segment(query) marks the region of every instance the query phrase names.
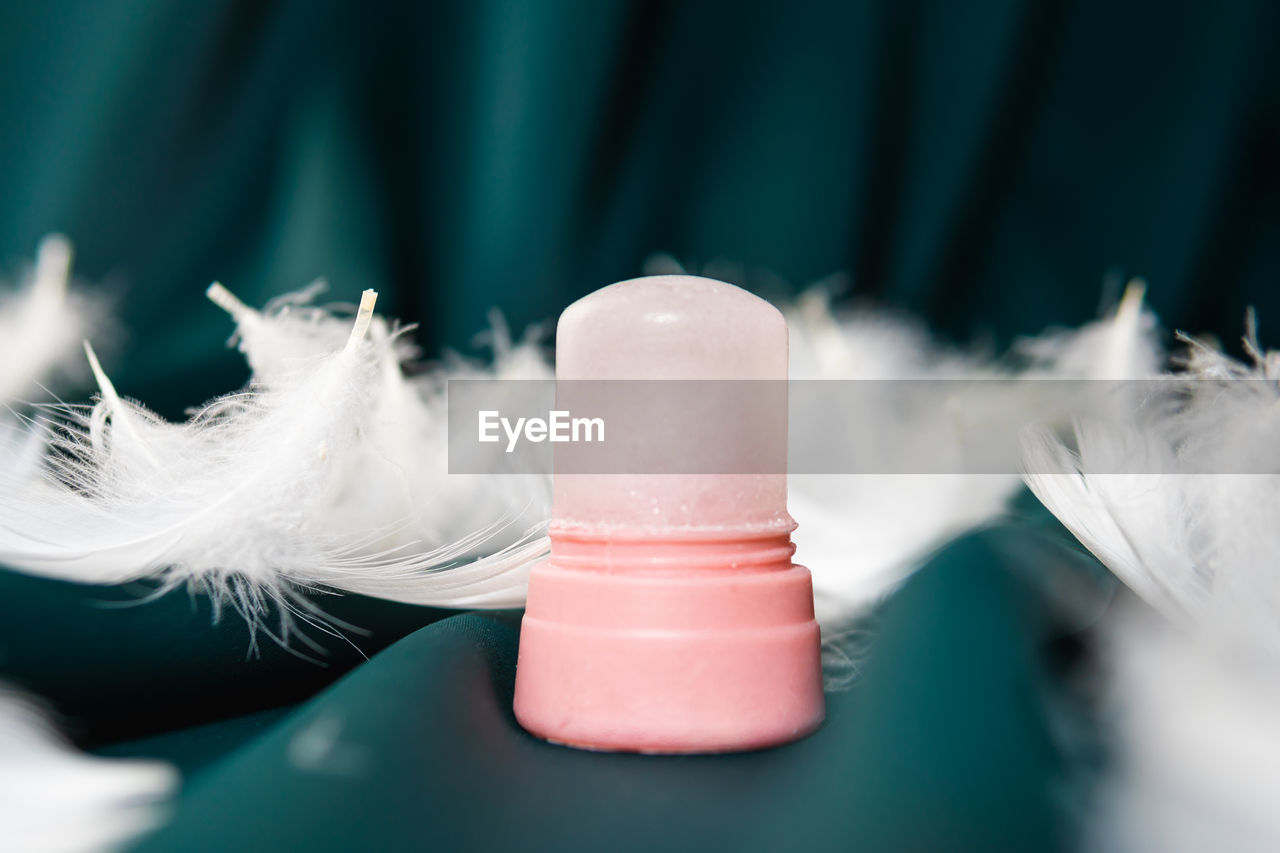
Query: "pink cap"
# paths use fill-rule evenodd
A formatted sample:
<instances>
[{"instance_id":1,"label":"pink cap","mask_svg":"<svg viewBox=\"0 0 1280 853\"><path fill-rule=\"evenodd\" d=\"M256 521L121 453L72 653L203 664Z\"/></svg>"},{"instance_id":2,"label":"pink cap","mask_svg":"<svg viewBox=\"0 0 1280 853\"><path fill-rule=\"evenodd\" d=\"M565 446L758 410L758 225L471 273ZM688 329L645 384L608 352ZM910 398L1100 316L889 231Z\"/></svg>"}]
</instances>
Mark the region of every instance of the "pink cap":
<instances>
[{"instance_id":1,"label":"pink cap","mask_svg":"<svg viewBox=\"0 0 1280 853\"><path fill-rule=\"evenodd\" d=\"M809 572L791 562L793 522L786 509L786 473L565 473L556 471L550 559L532 570L517 667L515 714L525 729L548 740L594 749L654 752L716 752L778 745L812 732L824 718L819 643ZM574 303L561 315L557 332L557 380L786 380L787 332L783 316L768 303L730 284L692 276L657 276L610 285ZM777 431L725 430L717 439L742 458L750 458L760 441L786 441ZM679 442L678 434L655 435L654 441Z\"/></svg>"}]
</instances>

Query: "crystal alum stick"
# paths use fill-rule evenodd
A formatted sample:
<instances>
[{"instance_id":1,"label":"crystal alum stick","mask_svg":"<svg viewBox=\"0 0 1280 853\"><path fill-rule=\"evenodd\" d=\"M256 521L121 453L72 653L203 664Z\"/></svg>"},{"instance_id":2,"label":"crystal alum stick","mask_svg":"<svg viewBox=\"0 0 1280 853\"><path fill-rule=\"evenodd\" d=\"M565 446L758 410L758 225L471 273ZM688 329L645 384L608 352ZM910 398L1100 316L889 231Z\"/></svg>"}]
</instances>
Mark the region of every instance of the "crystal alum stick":
<instances>
[{"instance_id":1,"label":"crystal alum stick","mask_svg":"<svg viewBox=\"0 0 1280 853\"><path fill-rule=\"evenodd\" d=\"M515 688L515 714L523 727L546 740L589 749L667 753L734 751L772 746L804 736L818 727L824 716L818 630L809 571L792 563L794 522L786 510L786 472L563 473L557 448L550 558L533 569L521 636ZM614 284L582 298L563 312L557 328L557 380L787 380L787 330L783 316L772 305L730 284L692 276L656 276ZM727 429L717 438L744 459L767 449L748 445L781 438L785 460L785 426L778 430Z\"/></svg>"}]
</instances>

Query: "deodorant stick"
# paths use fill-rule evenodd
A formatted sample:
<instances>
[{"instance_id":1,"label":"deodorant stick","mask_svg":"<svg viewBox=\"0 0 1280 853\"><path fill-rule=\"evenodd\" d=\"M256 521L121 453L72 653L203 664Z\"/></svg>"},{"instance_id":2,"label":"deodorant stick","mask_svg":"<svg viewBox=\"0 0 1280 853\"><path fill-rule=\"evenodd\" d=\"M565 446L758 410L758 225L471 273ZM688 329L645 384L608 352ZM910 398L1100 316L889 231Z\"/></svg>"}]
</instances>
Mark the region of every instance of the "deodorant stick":
<instances>
[{"instance_id":1,"label":"deodorant stick","mask_svg":"<svg viewBox=\"0 0 1280 853\"><path fill-rule=\"evenodd\" d=\"M691 435L720 457L745 461L741 471L562 471L560 447L556 449L550 558L532 569L521 635L515 689L515 715L525 729L546 740L589 749L662 753L721 752L774 746L802 737L819 727L824 715L819 640L809 570L792 563L794 522L786 510L786 470L751 470L750 460L785 454L785 388L788 348L785 319L773 305L733 285L694 276L655 276L612 284L581 299L562 312L557 329L557 382L608 384L612 394L654 395L656 405L680 410L652 412L654 427L639 438L652 458L665 458L666 442L675 458L697 458L702 448L686 446ZM726 419L713 436L681 427L682 418L696 419L698 405L714 405L715 393L700 394L686 406L673 406L665 388L773 388L783 390L780 428L758 429L751 414ZM634 442L617 452L635 453Z\"/></svg>"}]
</instances>

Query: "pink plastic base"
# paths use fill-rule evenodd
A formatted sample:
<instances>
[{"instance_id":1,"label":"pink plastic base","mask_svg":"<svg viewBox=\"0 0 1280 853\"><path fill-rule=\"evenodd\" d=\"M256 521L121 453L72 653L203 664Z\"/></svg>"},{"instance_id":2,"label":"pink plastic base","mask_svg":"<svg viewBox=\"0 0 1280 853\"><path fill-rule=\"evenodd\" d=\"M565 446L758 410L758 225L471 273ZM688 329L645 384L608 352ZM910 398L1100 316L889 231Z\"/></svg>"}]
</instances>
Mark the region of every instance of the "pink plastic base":
<instances>
[{"instance_id":1,"label":"pink plastic base","mask_svg":"<svg viewBox=\"0 0 1280 853\"><path fill-rule=\"evenodd\" d=\"M807 569L789 563L793 548L786 534L734 542L605 542L553 534L552 560L533 569L521 637L515 691L515 714L523 727L544 739L588 749L665 753L718 752L761 748L792 741L816 730L824 717L818 624L814 621L812 583Z\"/></svg>"}]
</instances>

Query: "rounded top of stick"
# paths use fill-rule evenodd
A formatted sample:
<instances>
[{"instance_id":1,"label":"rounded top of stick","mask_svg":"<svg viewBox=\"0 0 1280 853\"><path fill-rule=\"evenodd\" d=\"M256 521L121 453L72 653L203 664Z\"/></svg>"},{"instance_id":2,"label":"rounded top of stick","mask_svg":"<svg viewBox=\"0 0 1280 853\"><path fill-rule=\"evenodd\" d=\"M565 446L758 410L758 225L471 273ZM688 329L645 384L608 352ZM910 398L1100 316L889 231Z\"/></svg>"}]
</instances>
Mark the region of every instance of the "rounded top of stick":
<instances>
[{"instance_id":1,"label":"rounded top of stick","mask_svg":"<svg viewBox=\"0 0 1280 853\"><path fill-rule=\"evenodd\" d=\"M782 314L766 301L736 286L699 276L665 275L639 278L610 285L576 301L561 314L557 329L557 377L564 379L787 379L787 328Z\"/></svg>"}]
</instances>

